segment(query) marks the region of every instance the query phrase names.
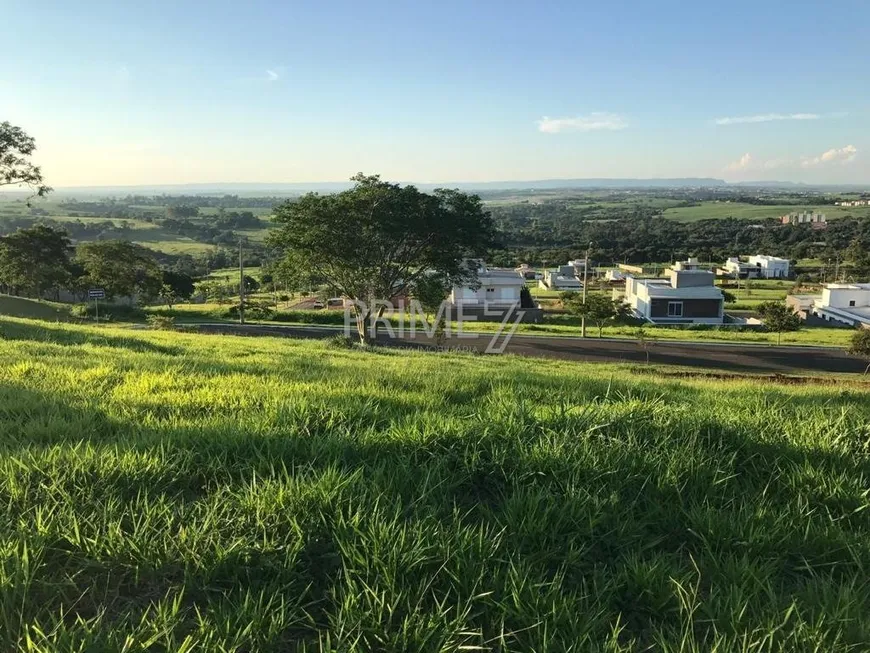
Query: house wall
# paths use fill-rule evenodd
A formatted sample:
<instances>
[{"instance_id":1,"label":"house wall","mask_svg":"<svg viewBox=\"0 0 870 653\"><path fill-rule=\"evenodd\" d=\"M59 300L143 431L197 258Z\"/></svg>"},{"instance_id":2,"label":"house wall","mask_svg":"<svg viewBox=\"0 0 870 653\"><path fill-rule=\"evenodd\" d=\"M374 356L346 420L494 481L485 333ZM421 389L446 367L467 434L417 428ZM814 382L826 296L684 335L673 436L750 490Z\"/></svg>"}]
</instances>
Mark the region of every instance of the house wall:
<instances>
[{"instance_id":1,"label":"house wall","mask_svg":"<svg viewBox=\"0 0 870 653\"><path fill-rule=\"evenodd\" d=\"M849 301L855 301L855 307L863 307L870 306L870 290L859 289L835 288L837 289L823 288L821 307L828 306L836 308L850 308Z\"/></svg>"},{"instance_id":2,"label":"house wall","mask_svg":"<svg viewBox=\"0 0 870 653\"><path fill-rule=\"evenodd\" d=\"M650 304L650 312L649 317L654 318L681 319L667 316L668 303L675 301L682 301L683 307L683 312L682 319L707 318L721 318L723 303L721 300L708 299L688 299L680 300L676 299L654 298Z\"/></svg>"}]
</instances>

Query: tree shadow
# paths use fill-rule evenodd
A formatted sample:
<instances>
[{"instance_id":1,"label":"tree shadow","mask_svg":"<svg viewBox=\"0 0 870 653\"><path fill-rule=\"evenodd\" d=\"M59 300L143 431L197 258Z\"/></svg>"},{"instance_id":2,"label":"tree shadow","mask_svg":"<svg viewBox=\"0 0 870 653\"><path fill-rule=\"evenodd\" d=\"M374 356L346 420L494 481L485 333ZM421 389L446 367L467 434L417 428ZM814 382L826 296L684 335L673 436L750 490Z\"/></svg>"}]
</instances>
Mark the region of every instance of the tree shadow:
<instances>
[{"instance_id":1,"label":"tree shadow","mask_svg":"<svg viewBox=\"0 0 870 653\"><path fill-rule=\"evenodd\" d=\"M155 353L171 356L180 355L183 350L179 347L175 347L157 344L149 341L134 337L127 337L105 334L92 331L80 331L71 329L67 326L55 325L45 323L3 322L0 326L0 339L38 342L66 346L90 345L124 349L136 352Z\"/></svg>"}]
</instances>

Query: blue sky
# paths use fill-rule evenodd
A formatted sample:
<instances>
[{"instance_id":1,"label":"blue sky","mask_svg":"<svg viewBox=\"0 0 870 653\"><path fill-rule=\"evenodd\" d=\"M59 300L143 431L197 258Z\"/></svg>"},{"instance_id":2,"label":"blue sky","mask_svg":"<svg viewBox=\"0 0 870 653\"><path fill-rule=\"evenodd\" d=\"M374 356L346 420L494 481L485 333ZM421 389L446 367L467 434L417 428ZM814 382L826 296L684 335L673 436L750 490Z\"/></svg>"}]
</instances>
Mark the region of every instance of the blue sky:
<instances>
[{"instance_id":1,"label":"blue sky","mask_svg":"<svg viewBox=\"0 0 870 653\"><path fill-rule=\"evenodd\" d=\"M292 2L29 2L5 0L0 5L4 27L4 51L15 55L0 67L0 118L22 126L38 139L38 161L53 186L219 182L291 182L344 180L358 171L423 182L543 179L547 178L712 176L732 180L782 179L826 183L870 183L870 50L867 46L870 1L836 0L829 2L594 2L386 1Z\"/></svg>"}]
</instances>

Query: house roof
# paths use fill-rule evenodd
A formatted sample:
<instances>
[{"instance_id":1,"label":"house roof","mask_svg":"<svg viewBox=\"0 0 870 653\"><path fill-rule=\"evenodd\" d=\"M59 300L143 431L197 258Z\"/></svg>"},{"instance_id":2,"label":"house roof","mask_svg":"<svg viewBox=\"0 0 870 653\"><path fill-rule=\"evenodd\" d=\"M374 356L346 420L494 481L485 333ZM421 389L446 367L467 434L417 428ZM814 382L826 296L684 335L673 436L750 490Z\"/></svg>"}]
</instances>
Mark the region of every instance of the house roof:
<instances>
[{"instance_id":1,"label":"house roof","mask_svg":"<svg viewBox=\"0 0 870 653\"><path fill-rule=\"evenodd\" d=\"M870 291L870 283L831 283L824 286L828 289L835 289L857 290Z\"/></svg>"},{"instance_id":2,"label":"house roof","mask_svg":"<svg viewBox=\"0 0 870 653\"><path fill-rule=\"evenodd\" d=\"M682 299L723 299L723 295L721 290L714 286L691 286L675 288L671 286L669 280L665 279L651 279L647 280L637 280L637 283L646 286L648 294L650 298L665 298L677 300Z\"/></svg>"},{"instance_id":3,"label":"house roof","mask_svg":"<svg viewBox=\"0 0 870 653\"><path fill-rule=\"evenodd\" d=\"M482 285L524 285L525 280L520 274L513 270L501 269L493 269L489 268L478 272L478 282Z\"/></svg>"}]
</instances>

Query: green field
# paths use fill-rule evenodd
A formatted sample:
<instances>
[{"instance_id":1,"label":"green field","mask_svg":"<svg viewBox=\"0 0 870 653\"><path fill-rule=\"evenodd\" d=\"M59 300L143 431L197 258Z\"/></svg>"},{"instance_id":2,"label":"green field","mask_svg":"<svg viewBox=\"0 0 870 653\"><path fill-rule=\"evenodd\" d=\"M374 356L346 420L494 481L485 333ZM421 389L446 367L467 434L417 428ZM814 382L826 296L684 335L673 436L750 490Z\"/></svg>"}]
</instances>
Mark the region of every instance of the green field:
<instances>
[{"instance_id":1,"label":"green field","mask_svg":"<svg viewBox=\"0 0 870 653\"><path fill-rule=\"evenodd\" d=\"M657 378L655 369L457 355L336 350L323 343L63 326L2 318L0 398L0 649L36 651L567 651L676 651L865 650L870 644L870 514L868 507L870 390L851 384L796 386L744 381Z\"/></svg>"},{"instance_id":2,"label":"green field","mask_svg":"<svg viewBox=\"0 0 870 653\"><path fill-rule=\"evenodd\" d=\"M736 218L761 220L768 218L778 218L783 215L795 212L812 211L824 213L829 220L847 216L862 217L870 216L870 207L841 207L830 205L785 205L763 206L752 204L724 201L707 201L696 206L667 208L664 212L664 217L687 222L707 219L732 217Z\"/></svg>"}]
</instances>

